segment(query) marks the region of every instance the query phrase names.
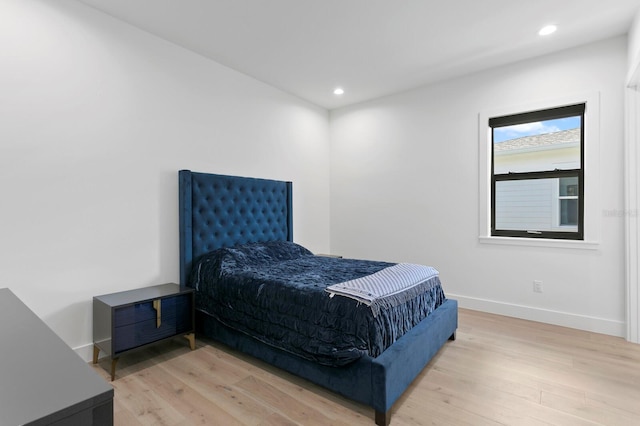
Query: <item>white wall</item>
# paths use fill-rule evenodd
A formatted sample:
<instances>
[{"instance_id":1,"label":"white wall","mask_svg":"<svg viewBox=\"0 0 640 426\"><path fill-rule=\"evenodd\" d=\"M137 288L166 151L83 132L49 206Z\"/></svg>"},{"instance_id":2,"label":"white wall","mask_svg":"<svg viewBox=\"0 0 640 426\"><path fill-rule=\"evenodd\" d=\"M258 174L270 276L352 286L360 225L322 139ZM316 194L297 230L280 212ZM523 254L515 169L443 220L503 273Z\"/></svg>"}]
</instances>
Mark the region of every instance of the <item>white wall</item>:
<instances>
[{"instance_id":1,"label":"white wall","mask_svg":"<svg viewBox=\"0 0 640 426\"><path fill-rule=\"evenodd\" d=\"M446 294L460 300L462 306L622 336L625 328L624 217L610 212L624 212L623 149L624 85L627 55L626 37L620 37L387 97L355 106L332 111L330 116L331 164L331 252L351 257L427 263L440 270ZM600 112L599 195L602 212L597 212L600 240L596 250L484 244L479 243L478 120L479 112L533 103L594 91L600 93ZM533 280L543 281L543 293L533 293Z\"/></svg>"},{"instance_id":2,"label":"white wall","mask_svg":"<svg viewBox=\"0 0 640 426\"><path fill-rule=\"evenodd\" d=\"M640 175L637 170L640 165L640 152L638 148L640 142L640 10L639 8L628 35L628 62L626 98L625 110L626 114L625 125L625 133L626 143L625 150L626 216L626 272L627 294L627 340L640 344L640 255L638 250L640 238L640 219L638 215L640 204Z\"/></svg>"},{"instance_id":3,"label":"white wall","mask_svg":"<svg viewBox=\"0 0 640 426\"><path fill-rule=\"evenodd\" d=\"M640 9L638 9L628 34L628 67L627 78L630 80L635 72L639 72L640 64ZM637 75L635 79L639 79Z\"/></svg>"},{"instance_id":4,"label":"white wall","mask_svg":"<svg viewBox=\"0 0 640 426\"><path fill-rule=\"evenodd\" d=\"M208 172L290 180L294 182L294 239L315 251L329 250L329 159L328 112L72 1L2 0L0 10L0 287L9 287L79 354L88 359L91 345L91 298L95 295L178 280L177 171L182 168Z\"/></svg>"}]
</instances>

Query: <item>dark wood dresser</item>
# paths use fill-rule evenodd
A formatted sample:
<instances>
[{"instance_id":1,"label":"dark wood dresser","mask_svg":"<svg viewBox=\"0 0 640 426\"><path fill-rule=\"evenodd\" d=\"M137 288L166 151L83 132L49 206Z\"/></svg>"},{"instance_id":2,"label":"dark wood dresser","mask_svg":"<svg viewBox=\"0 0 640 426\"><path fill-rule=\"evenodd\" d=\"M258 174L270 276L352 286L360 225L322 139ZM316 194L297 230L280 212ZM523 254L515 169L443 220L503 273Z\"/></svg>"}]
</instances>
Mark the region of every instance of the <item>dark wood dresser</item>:
<instances>
[{"instance_id":1,"label":"dark wood dresser","mask_svg":"<svg viewBox=\"0 0 640 426\"><path fill-rule=\"evenodd\" d=\"M0 424L9 426L18 425L54 425L58 426L113 425L113 388L90 367L16 296L6 287L0 290L0 398Z\"/></svg>"}]
</instances>

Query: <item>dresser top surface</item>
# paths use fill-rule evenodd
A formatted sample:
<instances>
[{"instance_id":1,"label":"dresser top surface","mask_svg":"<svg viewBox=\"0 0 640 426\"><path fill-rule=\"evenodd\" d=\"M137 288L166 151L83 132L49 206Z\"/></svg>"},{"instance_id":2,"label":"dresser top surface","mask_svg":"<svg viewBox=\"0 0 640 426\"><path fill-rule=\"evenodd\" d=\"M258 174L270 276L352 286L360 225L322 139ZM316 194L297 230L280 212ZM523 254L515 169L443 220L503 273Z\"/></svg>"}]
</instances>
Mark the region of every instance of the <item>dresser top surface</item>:
<instances>
[{"instance_id":1,"label":"dresser top surface","mask_svg":"<svg viewBox=\"0 0 640 426\"><path fill-rule=\"evenodd\" d=\"M94 297L94 299L113 307L125 305L139 302L149 300L176 295L194 292L192 288L184 287L174 283L165 284L141 288L120 292L103 295Z\"/></svg>"},{"instance_id":2,"label":"dresser top surface","mask_svg":"<svg viewBox=\"0 0 640 426\"><path fill-rule=\"evenodd\" d=\"M53 422L60 417L84 410L113 397L113 388L86 363L12 292L8 288L0 289L0 361L0 413L2 413L2 424L15 425L33 422L46 418Z\"/></svg>"}]
</instances>

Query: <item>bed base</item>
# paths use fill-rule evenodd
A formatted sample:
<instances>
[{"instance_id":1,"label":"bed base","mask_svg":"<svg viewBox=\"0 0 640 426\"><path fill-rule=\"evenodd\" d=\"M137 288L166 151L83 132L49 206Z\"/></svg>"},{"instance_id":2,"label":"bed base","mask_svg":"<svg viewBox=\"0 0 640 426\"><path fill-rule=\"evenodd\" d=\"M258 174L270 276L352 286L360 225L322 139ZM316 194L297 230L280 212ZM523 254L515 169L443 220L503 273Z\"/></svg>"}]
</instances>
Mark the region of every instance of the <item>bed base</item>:
<instances>
[{"instance_id":1,"label":"bed base","mask_svg":"<svg viewBox=\"0 0 640 426\"><path fill-rule=\"evenodd\" d=\"M342 395L352 400L368 405L375 410L375 424L382 426L389 425L392 405L447 341L455 339L455 332L457 328L457 301L448 298L442 305L420 323L399 339L376 359L366 356L351 364L343 367L332 367L321 365L265 344L225 326L206 313L196 311L196 321L199 332L226 345Z\"/></svg>"}]
</instances>

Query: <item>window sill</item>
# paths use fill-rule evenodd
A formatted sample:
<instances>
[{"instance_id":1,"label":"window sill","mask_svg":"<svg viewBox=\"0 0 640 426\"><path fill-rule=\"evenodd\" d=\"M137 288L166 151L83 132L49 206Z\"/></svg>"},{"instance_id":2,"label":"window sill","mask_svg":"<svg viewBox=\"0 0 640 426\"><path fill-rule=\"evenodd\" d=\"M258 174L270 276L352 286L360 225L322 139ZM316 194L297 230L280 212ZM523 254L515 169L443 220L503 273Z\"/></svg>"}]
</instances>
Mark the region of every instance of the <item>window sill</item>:
<instances>
[{"instance_id":1,"label":"window sill","mask_svg":"<svg viewBox=\"0 0 640 426\"><path fill-rule=\"evenodd\" d=\"M483 244L492 244L499 245L520 246L554 248L573 249L596 250L599 248L599 243L595 241L585 241L569 240L551 239L529 238L503 237L479 236L479 242Z\"/></svg>"}]
</instances>

